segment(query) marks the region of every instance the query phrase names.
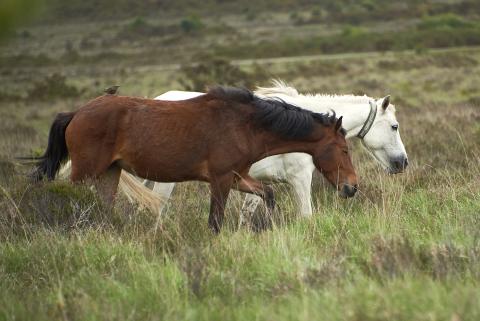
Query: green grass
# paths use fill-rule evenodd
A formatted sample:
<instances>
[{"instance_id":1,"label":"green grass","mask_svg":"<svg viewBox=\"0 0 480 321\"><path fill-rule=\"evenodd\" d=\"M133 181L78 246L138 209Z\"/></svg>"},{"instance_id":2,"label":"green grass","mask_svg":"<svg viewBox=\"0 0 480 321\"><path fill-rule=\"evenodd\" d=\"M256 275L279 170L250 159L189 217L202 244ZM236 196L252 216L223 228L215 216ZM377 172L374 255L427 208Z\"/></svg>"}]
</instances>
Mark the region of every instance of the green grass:
<instances>
[{"instance_id":1,"label":"green grass","mask_svg":"<svg viewBox=\"0 0 480 321\"><path fill-rule=\"evenodd\" d=\"M114 320L121 319L193 319L276 319L381 320L394 318L400 320L445 320L457 315L463 320L476 320L479 315L480 246L478 242L480 195L468 193L441 197L426 191L416 190L404 193L399 201L393 202L392 188L386 187L386 208L371 205L366 199L323 205L322 213L309 221L294 221L259 235L246 231L223 231L220 236L212 236L206 227L205 215L192 223L203 238L199 242L198 235L186 234L188 228L177 222L179 215L191 220L191 214L171 210L164 229L155 232L151 223L133 221L104 226L102 220L90 227L76 228L65 233L54 227L46 227L6 240L2 234L0 274L3 283L0 292L0 313L6 318L49 320L53 318Z\"/></svg>"}]
</instances>

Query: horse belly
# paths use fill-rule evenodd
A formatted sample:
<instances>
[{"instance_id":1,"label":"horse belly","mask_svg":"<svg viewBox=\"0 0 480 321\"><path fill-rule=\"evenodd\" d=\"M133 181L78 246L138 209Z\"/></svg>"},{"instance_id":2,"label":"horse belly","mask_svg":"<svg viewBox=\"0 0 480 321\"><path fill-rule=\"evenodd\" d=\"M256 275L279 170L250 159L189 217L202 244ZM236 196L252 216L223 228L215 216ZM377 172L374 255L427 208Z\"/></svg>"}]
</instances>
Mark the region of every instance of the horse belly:
<instances>
[{"instance_id":1,"label":"horse belly","mask_svg":"<svg viewBox=\"0 0 480 321\"><path fill-rule=\"evenodd\" d=\"M189 157L183 153L174 152L172 151L163 153L141 152L140 151L133 153L125 153L119 157L118 162L122 168L142 178L159 182L177 182L189 180L208 180L207 162L195 158Z\"/></svg>"}]
</instances>

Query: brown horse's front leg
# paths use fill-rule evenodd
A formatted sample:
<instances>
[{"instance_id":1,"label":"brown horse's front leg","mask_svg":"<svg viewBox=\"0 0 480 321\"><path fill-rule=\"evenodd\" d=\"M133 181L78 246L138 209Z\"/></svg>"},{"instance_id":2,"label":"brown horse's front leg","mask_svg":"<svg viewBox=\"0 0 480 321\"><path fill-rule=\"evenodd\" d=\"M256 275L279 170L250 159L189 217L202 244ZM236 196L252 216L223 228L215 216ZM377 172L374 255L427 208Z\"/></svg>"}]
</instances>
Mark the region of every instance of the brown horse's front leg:
<instances>
[{"instance_id":1,"label":"brown horse's front leg","mask_svg":"<svg viewBox=\"0 0 480 321\"><path fill-rule=\"evenodd\" d=\"M246 174L247 175L240 176L235 187L237 190L259 196L263 199L267 208L267 216L261 223L254 226L256 230L263 230L271 227L271 220L273 212L275 208L275 202L274 193L272 187L268 185L266 185Z\"/></svg>"},{"instance_id":2,"label":"brown horse's front leg","mask_svg":"<svg viewBox=\"0 0 480 321\"><path fill-rule=\"evenodd\" d=\"M230 190L233 180L233 175L228 175L217 178L211 179L210 185L211 195L210 213L208 223L213 232L218 234L220 230L223 223L225 207Z\"/></svg>"}]
</instances>

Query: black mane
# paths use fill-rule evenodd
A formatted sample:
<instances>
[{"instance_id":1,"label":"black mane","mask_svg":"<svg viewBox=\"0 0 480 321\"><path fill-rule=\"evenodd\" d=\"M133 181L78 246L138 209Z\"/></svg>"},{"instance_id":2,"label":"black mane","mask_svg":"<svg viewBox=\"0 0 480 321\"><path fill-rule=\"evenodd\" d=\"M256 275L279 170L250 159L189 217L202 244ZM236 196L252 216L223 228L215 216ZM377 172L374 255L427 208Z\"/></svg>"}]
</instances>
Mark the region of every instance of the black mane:
<instances>
[{"instance_id":1,"label":"black mane","mask_svg":"<svg viewBox=\"0 0 480 321\"><path fill-rule=\"evenodd\" d=\"M228 100L246 104L251 104L257 108L254 114L254 119L259 125L280 135L286 138L303 138L309 135L313 129L314 121L325 126L331 126L336 124L337 120L335 112L331 114L321 113L315 113L290 104L279 98L261 98L255 95L249 89L242 88L217 86L209 89L208 94L219 99ZM341 129L343 134L345 135L344 129Z\"/></svg>"}]
</instances>

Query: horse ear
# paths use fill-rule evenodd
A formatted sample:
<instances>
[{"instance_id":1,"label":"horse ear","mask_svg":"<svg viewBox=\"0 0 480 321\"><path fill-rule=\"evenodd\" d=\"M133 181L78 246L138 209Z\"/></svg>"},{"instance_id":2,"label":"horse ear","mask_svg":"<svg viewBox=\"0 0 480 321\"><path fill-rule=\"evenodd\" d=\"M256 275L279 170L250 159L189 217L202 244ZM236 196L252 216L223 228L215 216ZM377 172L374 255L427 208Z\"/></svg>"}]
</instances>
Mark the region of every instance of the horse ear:
<instances>
[{"instance_id":1,"label":"horse ear","mask_svg":"<svg viewBox=\"0 0 480 321\"><path fill-rule=\"evenodd\" d=\"M387 96L383 98L382 106L383 110L387 110L385 109L389 106L390 102L390 97L392 96L388 95Z\"/></svg>"},{"instance_id":2,"label":"horse ear","mask_svg":"<svg viewBox=\"0 0 480 321\"><path fill-rule=\"evenodd\" d=\"M342 126L342 122L343 116L342 116L340 117L339 117L336 123L335 127L335 131L338 131Z\"/></svg>"}]
</instances>

